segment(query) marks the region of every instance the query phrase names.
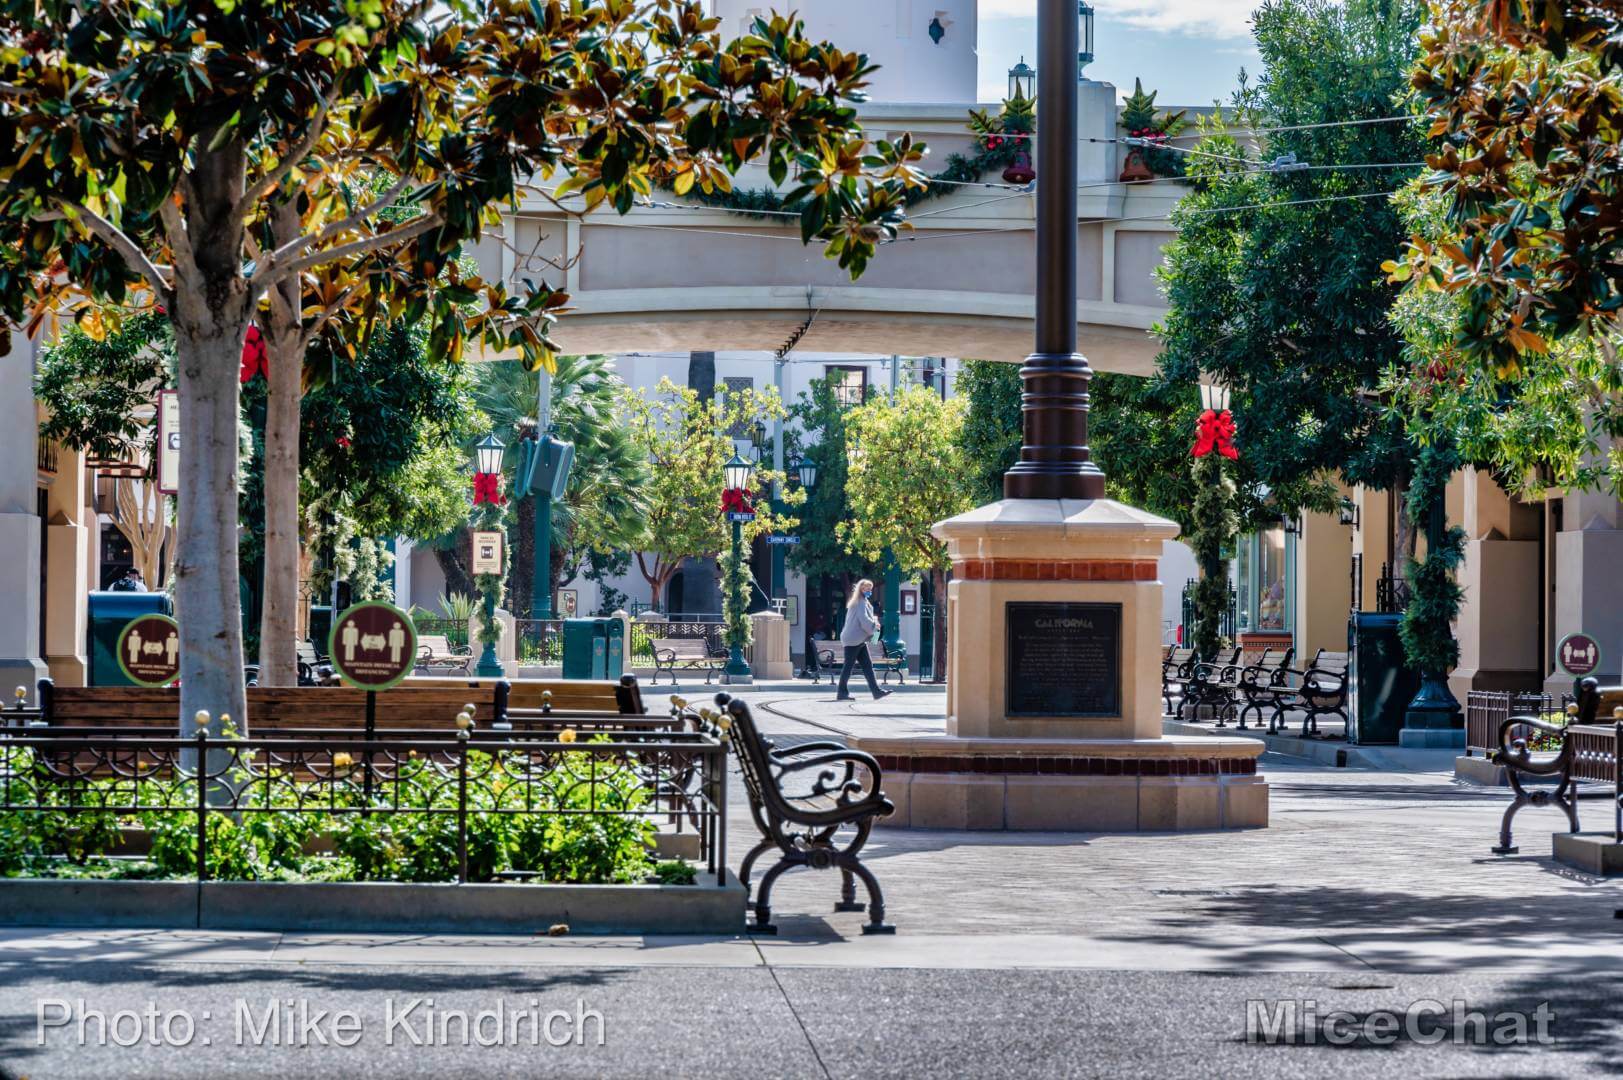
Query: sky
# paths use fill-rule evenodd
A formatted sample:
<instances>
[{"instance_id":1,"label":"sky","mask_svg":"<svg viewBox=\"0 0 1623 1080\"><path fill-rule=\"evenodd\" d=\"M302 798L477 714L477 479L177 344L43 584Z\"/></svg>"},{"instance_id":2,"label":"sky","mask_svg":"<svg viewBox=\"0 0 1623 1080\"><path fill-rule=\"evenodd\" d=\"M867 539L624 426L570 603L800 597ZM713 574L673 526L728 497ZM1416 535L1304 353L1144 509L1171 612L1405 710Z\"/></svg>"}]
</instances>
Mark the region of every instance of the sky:
<instances>
[{"instance_id":1,"label":"sky","mask_svg":"<svg viewBox=\"0 0 1623 1080\"><path fill-rule=\"evenodd\" d=\"M1227 102L1242 67L1254 76L1260 63L1249 32L1249 17L1258 0L1091 0L1095 9L1095 61L1084 71L1088 78L1115 84L1121 97L1132 91L1135 77L1143 79L1144 90L1158 92L1157 105L1205 106L1218 99ZM1035 0L979 0L979 100L996 102L1006 96L1008 70L1023 56L1035 66Z\"/></svg>"}]
</instances>

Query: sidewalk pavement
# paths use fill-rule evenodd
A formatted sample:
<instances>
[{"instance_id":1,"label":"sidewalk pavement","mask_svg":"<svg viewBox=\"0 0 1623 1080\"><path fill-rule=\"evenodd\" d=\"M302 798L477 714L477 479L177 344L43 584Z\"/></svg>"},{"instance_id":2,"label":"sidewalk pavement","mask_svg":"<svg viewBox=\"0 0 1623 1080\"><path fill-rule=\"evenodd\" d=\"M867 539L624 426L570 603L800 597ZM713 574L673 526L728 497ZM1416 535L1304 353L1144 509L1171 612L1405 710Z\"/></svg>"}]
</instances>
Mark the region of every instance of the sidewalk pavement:
<instances>
[{"instance_id":1,"label":"sidewalk pavement","mask_svg":"<svg viewBox=\"0 0 1623 1080\"><path fill-rule=\"evenodd\" d=\"M225 1015L241 1000L320 998L382 1013L392 996L428 995L444 1003L582 998L606 1015L615 1045L511 1056L510 1048L402 1051L368 1035L366 1068L380 1075L639 1075L773 1076L1064 1075L1093 1076L1325 1075L1589 1075L1616 1070L1623 1015L1623 897L1617 883L1570 871L1549 859L1541 834L1559 823L1549 811L1527 810L1519 822L1523 856L1491 856L1505 795L1460 784L1425 761L1394 760L1401 770L1330 766L1268 752L1261 765L1273 788L1272 825L1266 830L1168 834L980 833L877 829L867 855L885 890L897 937L861 937L862 914L833 914L838 877L807 871L784 876L773 901L782 934L775 938L585 938L36 930L0 932L0 1076L137 1075L129 1059L32 1045L41 994L109 1003L178 1000ZM1243 1038L1247 1000L1285 998L1365 1013L1429 998L1491 1011L1550 1002L1560 1015L1554 1048L1489 1051L1405 1040L1393 1051L1248 1047ZM884 701L835 702L829 686L762 684L742 689L766 731L781 740L941 731L942 690L910 684ZM189 1055L142 1049L147 1075L281 1074L292 1061L307 1075L345 1075L363 1059L325 1051L286 1055L239 1047ZM755 831L735 782L731 849L736 860Z\"/></svg>"}]
</instances>

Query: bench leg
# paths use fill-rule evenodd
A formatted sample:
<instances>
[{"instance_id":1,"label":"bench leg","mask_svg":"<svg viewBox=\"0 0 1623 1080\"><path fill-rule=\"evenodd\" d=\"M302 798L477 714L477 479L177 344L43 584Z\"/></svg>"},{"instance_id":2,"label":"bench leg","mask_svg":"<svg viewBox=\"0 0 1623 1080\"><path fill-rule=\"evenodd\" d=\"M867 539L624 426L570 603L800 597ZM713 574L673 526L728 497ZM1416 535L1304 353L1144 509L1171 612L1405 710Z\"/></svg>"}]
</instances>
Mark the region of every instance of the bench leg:
<instances>
[{"instance_id":1,"label":"bench leg","mask_svg":"<svg viewBox=\"0 0 1623 1080\"><path fill-rule=\"evenodd\" d=\"M777 879L790 869L805 864L805 860L786 855L765 873L754 903L755 923L747 929L749 933L762 934L777 934L777 928L771 921L770 895Z\"/></svg>"},{"instance_id":2,"label":"bench leg","mask_svg":"<svg viewBox=\"0 0 1623 1080\"><path fill-rule=\"evenodd\" d=\"M869 920L862 928L863 934L895 934L895 927L885 922L885 903L882 891L875 876L855 855L842 855L838 857L838 864L847 877L854 875L862 879L869 898L868 908Z\"/></svg>"},{"instance_id":3,"label":"bench leg","mask_svg":"<svg viewBox=\"0 0 1623 1080\"><path fill-rule=\"evenodd\" d=\"M841 898L834 906L834 912L861 912L866 910L866 904L855 900L855 878L851 871L842 867L840 871L842 877Z\"/></svg>"},{"instance_id":4,"label":"bench leg","mask_svg":"<svg viewBox=\"0 0 1623 1080\"><path fill-rule=\"evenodd\" d=\"M1512 767L1507 766L1507 777L1515 795L1502 820L1498 845L1491 849L1493 854L1508 855L1519 853L1519 847L1513 843L1512 825L1517 812L1524 807L1531 806L1539 808L1554 805L1563 810L1569 821L1569 832L1576 833L1580 831L1576 793L1572 788L1573 782L1570 775L1565 775L1552 791L1542 790L1528 791L1523 786L1518 772Z\"/></svg>"},{"instance_id":5,"label":"bench leg","mask_svg":"<svg viewBox=\"0 0 1623 1080\"><path fill-rule=\"evenodd\" d=\"M774 840L765 839L746 854L740 865L738 875L740 882L746 889L746 897L750 892L750 881L754 865L761 855L777 846Z\"/></svg>"}]
</instances>

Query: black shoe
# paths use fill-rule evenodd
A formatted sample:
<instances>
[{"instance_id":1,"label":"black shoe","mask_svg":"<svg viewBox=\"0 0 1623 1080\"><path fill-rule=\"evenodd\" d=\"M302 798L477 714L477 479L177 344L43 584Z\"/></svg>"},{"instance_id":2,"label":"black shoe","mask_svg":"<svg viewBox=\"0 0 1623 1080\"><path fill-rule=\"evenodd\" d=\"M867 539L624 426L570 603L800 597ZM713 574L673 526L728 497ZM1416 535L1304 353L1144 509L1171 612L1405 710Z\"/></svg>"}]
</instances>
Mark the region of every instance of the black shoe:
<instances>
[{"instance_id":1,"label":"black shoe","mask_svg":"<svg viewBox=\"0 0 1623 1080\"><path fill-rule=\"evenodd\" d=\"M874 700L880 700L891 695L894 692L887 689L883 689L874 694Z\"/></svg>"}]
</instances>

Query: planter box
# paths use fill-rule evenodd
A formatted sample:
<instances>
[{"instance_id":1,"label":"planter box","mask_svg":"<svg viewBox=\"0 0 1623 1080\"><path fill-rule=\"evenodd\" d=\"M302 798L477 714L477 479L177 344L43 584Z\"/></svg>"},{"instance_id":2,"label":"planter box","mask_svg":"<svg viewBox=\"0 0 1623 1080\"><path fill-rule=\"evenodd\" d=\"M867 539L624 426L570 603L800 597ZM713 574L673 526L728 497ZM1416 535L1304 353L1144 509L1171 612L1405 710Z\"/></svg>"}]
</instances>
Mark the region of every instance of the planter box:
<instances>
[{"instance_id":1,"label":"planter box","mask_svg":"<svg viewBox=\"0 0 1623 1080\"><path fill-rule=\"evenodd\" d=\"M566 922L574 933L737 934L744 930L746 893L730 873L723 885L707 884L702 873L699 884L686 886L628 885L204 882L91 881L34 879L0 879L0 925L129 927L350 932L481 933L532 934Z\"/></svg>"}]
</instances>

